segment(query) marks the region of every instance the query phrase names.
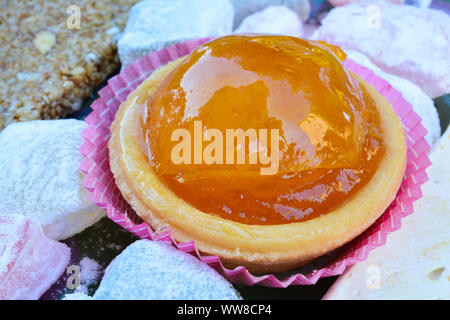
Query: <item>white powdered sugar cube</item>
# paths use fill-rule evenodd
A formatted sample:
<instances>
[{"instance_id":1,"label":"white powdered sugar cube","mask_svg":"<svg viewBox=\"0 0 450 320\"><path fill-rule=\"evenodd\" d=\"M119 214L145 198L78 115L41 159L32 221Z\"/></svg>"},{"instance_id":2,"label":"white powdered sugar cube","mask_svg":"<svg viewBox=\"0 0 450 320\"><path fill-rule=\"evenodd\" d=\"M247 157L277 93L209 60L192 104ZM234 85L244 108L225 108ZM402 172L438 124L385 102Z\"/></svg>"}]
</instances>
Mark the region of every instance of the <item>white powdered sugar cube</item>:
<instances>
[{"instance_id":1,"label":"white powdered sugar cube","mask_svg":"<svg viewBox=\"0 0 450 320\"><path fill-rule=\"evenodd\" d=\"M314 34L312 38L325 41L339 46L345 49L356 50L366 55L375 64L384 71L404 78L418 85L425 93L434 98L450 92L450 16L443 11L422 8L406 5L395 5L383 0L367 0L349 4L342 7L332 9L322 21L322 25Z\"/></svg>"},{"instance_id":2,"label":"white powdered sugar cube","mask_svg":"<svg viewBox=\"0 0 450 320\"><path fill-rule=\"evenodd\" d=\"M105 214L103 210L92 203L83 185L84 175L78 170L82 160L80 148L84 141L81 135L87 124L83 121L72 119L65 120L39 120L10 124L0 134L0 214L20 214L32 218L41 224L46 235L52 239L59 240L67 238L81 231L101 219Z\"/></svg>"},{"instance_id":3,"label":"white powdered sugar cube","mask_svg":"<svg viewBox=\"0 0 450 320\"><path fill-rule=\"evenodd\" d=\"M294 11L297 15L302 21L306 21L309 16L311 7L308 0L231 0L235 10L234 26L236 27L239 26L246 17L254 13L262 10L270 6L285 6Z\"/></svg>"},{"instance_id":4,"label":"white powdered sugar cube","mask_svg":"<svg viewBox=\"0 0 450 320\"><path fill-rule=\"evenodd\" d=\"M139 2L130 10L127 24L125 29L118 42L118 50L122 66L126 66L138 59L154 51L159 50L176 43L198 38L230 34L232 31L234 12L233 5L227 0L173 0L169 1L163 0L149 0Z\"/></svg>"},{"instance_id":5,"label":"white powdered sugar cube","mask_svg":"<svg viewBox=\"0 0 450 320\"><path fill-rule=\"evenodd\" d=\"M95 300L130 300L134 299L147 300L201 300L205 299L234 300L239 299L238 295L230 283L229 283L213 269L200 261L192 255L182 252L167 244L161 242L145 240L139 240L127 247L120 255L115 258L107 268L101 283L94 296Z\"/></svg>"},{"instance_id":6,"label":"white powdered sugar cube","mask_svg":"<svg viewBox=\"0 0 450 320\"><path fill-rule=\"evenodd\" d=\"M303 28L302 23L295 12L284 6L270 6L263 10L246 17L239 27L235 31L235 33L265 33L285 35L297 37L302 37L303 33Z\"/></svg>"},{"instance_id":7,"label":"white powdered sugar cube","mask_svg":"<svg viewBox=\"0 0 450 320\"><path fill-rule=\"evenodd\" d=\"M75 292L73 293L72 293L64 295L63 300L93 300L93 298L82 292Z\"/></svg>"}]
</instances>

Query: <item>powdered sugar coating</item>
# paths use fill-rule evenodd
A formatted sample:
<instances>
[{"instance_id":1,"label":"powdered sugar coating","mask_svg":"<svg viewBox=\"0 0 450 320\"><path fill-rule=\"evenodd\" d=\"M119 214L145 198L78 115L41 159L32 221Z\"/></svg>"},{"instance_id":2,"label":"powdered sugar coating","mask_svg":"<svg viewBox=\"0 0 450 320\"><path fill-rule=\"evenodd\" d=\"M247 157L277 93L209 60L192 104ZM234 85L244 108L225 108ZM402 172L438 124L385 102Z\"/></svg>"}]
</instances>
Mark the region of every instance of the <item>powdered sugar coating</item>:
<instances>
[{"instance_id":1,"label":"powdered sugar coating","mask_svg":"<svg viewBox=\"0 0 450 320\"><path fill-rule=\"evenodd\" d=\"M40 225L36 222L30 219L20 215L9 215L7 216L0 216L0 300L37 299L58 279L68 265L70 256L70 249L64 244L48 239L44 234Z\"/></svg>"},{"instance_id":2,"label":"powdered sugar coating","mask_svg":"<svg viewBox=\"0 0 450 320\"><path fill-rule=\"evenodd\" d=\"M136 60L152 52L182 41L203 37L230 34L232 31L234 11L233 7L228 0L192 0L188 1L182 0L173 0L169 1L163 0L149 0L137 3L130 11L126 27L118 41L118 51L122 66L123 67L130 65Z\"/></svg>"},{"instance_id":3,"label":"powdered sugar coating","mask_svg":"<svg viewBox=\"0 0 450 320\"><path fill-rule=\"evenodd\" d=\"M101 283L94 296L96 300L137 299L143 300L166 299L196 300L205 299L235 300L239 298L236 292L231 285L213 269L189 254L184 253L165 243L146 240L139 240L127 247L120 255L115 258L107 268Z\"/></svg>"},{"instance_id":4,"label":"powdered sugar coating","mask_svg":"<svg viewBox=\"0 0 450 320\"><path fill-rule=\"evenodd\" d=\"M325 41L340 46L344 49L350 49L359 51L365 54L379 67L385 71L409 80L417 85L432 98L445 94L450 93L450 59L448 59L450 51L450 16L441 11L430 9L423 9L406 5L395 5L383 0L372 0L368 1L360 1L333 9L322 21L322 26L313 34L312 38Z\"/></svg>"},{"instance_id":5,"label":"powdered sugar coating","mask_svg":"<svg viewBox=\"0 0 450 320\"><path fill-rule=\"evenodd\" d=\"M36 220L41 224L47 236L56 240L68 238L94 223L104 216L104 211L93 204L82 185L84 176L78 169L82 159L79 149L83 141L81 134L86 126L84 121L70 119L66 120L39 120L12 124L0 133L0 206L0 214L23 214Z\"/></svg>"},{"instance_id":6,"label":"powdered sugar coating","mask_svg":"<svg viewBox=\"0 0 450 320\"><path fill-rule=\"evenodd\" d=\"M93 300L93 298L82 292L73 292L75 293L67 294L63 297L63 300Z\"/></svg>"},{"instance_id":7,"label":"powdered sugar coating","mask_svg":"<svg viewBox=\"0 0 450 320\"><path fill-rule=\"evenodd\" d=\"M265 33L287 35L297 37L303 37L303 28L302 21L300 20L295 12L284 6L277 5L279 6L270 6L245 18L238 28L233 33Z\"/></svg>"}]
</instances>

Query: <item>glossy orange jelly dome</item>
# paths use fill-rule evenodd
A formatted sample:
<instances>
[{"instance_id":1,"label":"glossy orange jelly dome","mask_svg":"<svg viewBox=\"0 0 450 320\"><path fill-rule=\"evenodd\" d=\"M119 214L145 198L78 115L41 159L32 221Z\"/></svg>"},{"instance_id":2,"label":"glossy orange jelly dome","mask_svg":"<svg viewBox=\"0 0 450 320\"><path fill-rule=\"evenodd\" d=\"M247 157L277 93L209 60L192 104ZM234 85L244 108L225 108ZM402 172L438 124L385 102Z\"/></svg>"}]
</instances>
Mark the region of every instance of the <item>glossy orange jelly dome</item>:
<instances>
[{"instance_id":1,"label":"glossy orange jelly dome","mask_svg":"<svg viewBox=\"0 0 450 320\"><path fill-rule=\"evenodd\" d=\"M302 221L327 213L343 203L369 181L384 153L378 112L373 100L338 60L346 57L338 48L293 37L261 35L235 35L217 39L199 47L189 55L172 71L148 100L141 121L143 135L142 146L158 176L176 195L203 212L243 223L272 225ZM264 141L264 135L239 141L236 137L229 146L234 147L234 161L226 161L227 146L226 131L235 129L253 130L267 129ZM173 134L176 129L183 129L190 134L190 153L185 149L179 154L190 160L183 163L173 162L173 150L185 136L174 139ZM277 170L269 174L262 174L261 168L269 166L267 159L274 151L278 160ZM216 150L211 152L211 143L220 139L220 135L211 135L212 129L222 133L223 142L215 144ZM210 154L217 156L213 162L200 159L208 147ZM266 163L249 161L252 153L256 153L260 159L266 158ZM238 163L239 151L246 161ZM194 158L195 149L200 151L200 157ZM276 140L279 149L273 148Z\"/></svg>"}]
</instances>

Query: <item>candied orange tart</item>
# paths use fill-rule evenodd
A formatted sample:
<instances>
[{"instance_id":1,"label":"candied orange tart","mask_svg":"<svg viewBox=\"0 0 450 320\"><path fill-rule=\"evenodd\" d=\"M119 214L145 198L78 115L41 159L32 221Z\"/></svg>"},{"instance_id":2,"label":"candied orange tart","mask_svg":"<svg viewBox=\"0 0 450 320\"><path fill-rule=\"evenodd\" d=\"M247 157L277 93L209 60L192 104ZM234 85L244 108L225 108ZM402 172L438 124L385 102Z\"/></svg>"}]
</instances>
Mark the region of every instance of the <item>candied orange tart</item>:
<instances>
[{"instance_id":1,"label":"candied orange tart","mask_svg":"<svg viewBox=\"0 0 450 320\"><path fill-rule=\"evenodd\" d=\"M159 68L135 90L120 107L112 126L109 144L111 170L124 197L144 220L155 229L169 227L177 241L194 241L198 249L205 254L220 256L223 263L229 267L241 265L256 273L278 272L306 264L313 259L341 246L359 235L381 215L394 198L402 180L406 163L406 149L402 125L388 101L370 85L346 69L341 61L346 55L338 48L322 43L284 36L262 35L235 35L216 39L199 47L190 54Z\"/></svg>"}]
</instances>

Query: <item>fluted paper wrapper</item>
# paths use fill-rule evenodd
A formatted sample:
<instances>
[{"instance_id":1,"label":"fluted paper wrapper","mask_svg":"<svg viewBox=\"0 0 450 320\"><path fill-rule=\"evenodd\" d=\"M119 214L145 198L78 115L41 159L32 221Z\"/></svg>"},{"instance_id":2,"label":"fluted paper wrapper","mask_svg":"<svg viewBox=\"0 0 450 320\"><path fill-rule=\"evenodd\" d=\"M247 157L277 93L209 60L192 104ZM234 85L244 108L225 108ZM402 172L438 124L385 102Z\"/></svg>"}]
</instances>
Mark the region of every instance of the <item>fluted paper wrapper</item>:
<instances>
[{"instance_id":1,"label":"fluted paper wrapper","mask_svg":"<svg viewBox=\"0 0 450 320\"><path fill-rule=\"evenodd\" d=\"M350 60L344 62L347 68L357 74L377 89L392 105L404 126L407 148L407 167L401 186L395 199L379 219L368 229L357 238L331 253L318 259L310 265L296 270L280 274L253 275L245 267L241 266L231 270L224 267L218 256L203 256L197 249L194 242L179 243L171 235L170 229L154 230L140 219L124 199L116 185L109 164L109 154L107 144L110 137L110 126L120 105L134 89L156 69L175 59L188 54L198 46L210 40L210 37L177 44L150 54L122 70L120 74L110 79L105 87L99 91L99 97L91 106L93 111L86 119L88 125L82 134L85 140L80 151L84 157L80 169L85 175L84 186L91 194L95 204L105 209L109 218L140 238L168 242L180 250L196 256L202 261L215 269L231 282L247 285L262 285L272 287L286 287L292 285L315 284L320 278L342 274L348 266L366 259L370 250L385 244L387 235L401 228L401 218L413 213L413 202L422 196L421 186L427 179L425 169L431 164L426 152L430 149L424 138L426 131L421 123L421 119L402 95L387 82L376 75L371 71Z\"/></svg>"}]
</instances>

